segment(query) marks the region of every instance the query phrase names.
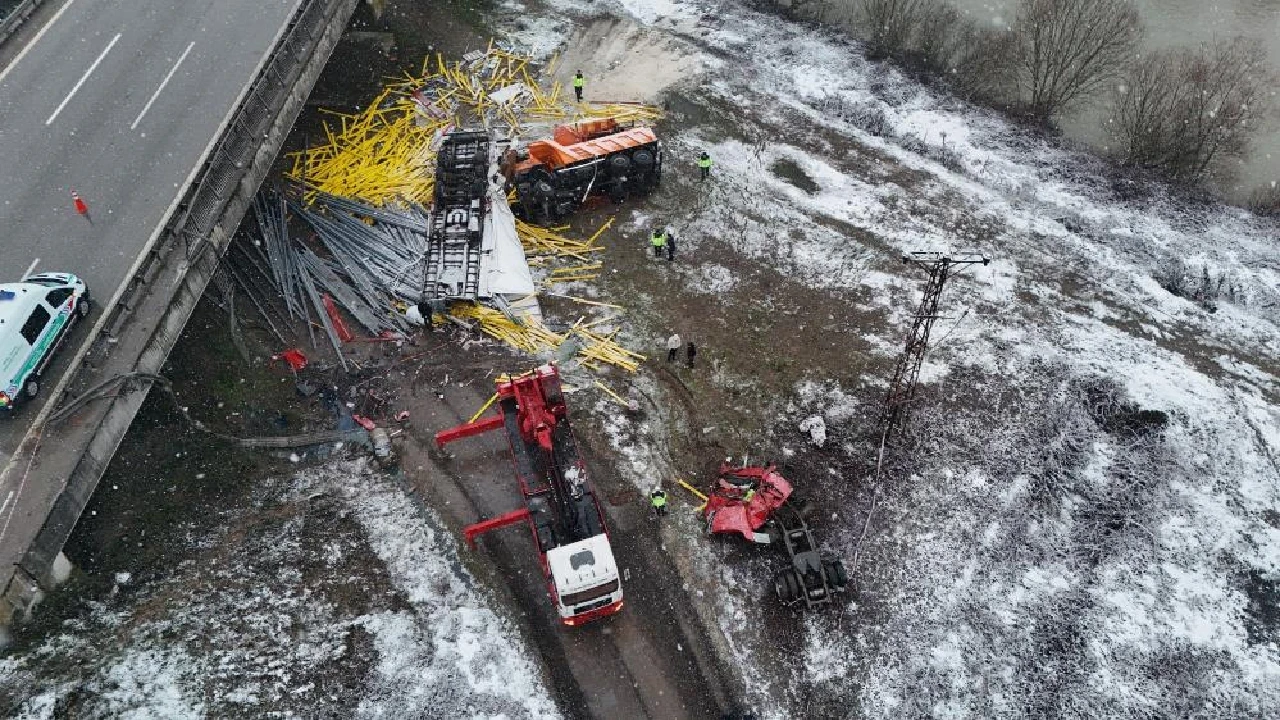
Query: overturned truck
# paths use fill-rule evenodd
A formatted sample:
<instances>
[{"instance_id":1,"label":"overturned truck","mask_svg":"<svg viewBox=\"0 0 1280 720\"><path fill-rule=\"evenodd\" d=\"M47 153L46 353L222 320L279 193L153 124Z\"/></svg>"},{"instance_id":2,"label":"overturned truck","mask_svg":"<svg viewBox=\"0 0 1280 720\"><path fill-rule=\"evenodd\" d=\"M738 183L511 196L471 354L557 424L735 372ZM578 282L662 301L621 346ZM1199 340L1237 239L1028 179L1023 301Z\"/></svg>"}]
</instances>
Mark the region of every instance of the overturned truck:
<instances>
[{"instance_id":1,"label":"overturned truck","mask_svg":"<svg viewBox=\"0 0 1280 720\"><path fill-rule=\"evenodd\" d=\"M775 575L774 590L779 600L788 606L802 601L810 608L833 602L833 594L846 590L849 580L843 561L821 552L806 518L806 505L795 500L791 484L771 464L762 466L734 466L723 462L715 484L700 511L712 533L738 535L758 544L781 544L790 562Z\"/></svg>"},{"instance_id":2,"label":"overturned truck","mask_svg":"<svg viewBox=\"0 0 1280 720\"><path fill-rule=\"evenodd\" d=\"M626 127L613 118L583 121L555 127L551 138L532 141L522 147L509 149L503 156L501 166L509 188L516 194L513 209L522 219L539 224L555 223L571 214L591 197L606 197L619 202L630 196L648 193L660 183L662 159L661 145L652 129L640 126Z\"/></svg>"},{"instance_id":3,"label":"overturned truck","mask_svg":"<svg viewBox=\"0 0 1280 720\"><path fill-rule=\"evenodd\" d=\"M433 202L429 218L420 300L424 320L432 313L443 313L449 304L484 302L528 316L538 314L534 284L516 228L515 219L507 203L503 179L497 168L497 147L488 130L458 130L443 134L438 152Z\"/></svg>"}]
</instances>

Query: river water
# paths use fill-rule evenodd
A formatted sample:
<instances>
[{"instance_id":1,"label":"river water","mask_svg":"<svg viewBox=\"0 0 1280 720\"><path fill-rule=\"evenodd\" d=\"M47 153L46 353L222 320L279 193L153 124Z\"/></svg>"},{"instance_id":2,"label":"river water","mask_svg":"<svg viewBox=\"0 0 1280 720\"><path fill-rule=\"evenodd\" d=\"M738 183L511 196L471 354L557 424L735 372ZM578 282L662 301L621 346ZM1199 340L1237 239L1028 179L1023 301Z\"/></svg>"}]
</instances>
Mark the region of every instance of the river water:
<instances>
[{"instance_id":1,"label":"river water","mask_svg":"<svg viewBox=\"0 0 1280 720\"><path fill-rule=\"evenodd\" d=\"M1237 37L1256 38L1263 43L1272 66L1280 75L1280 0L1134 0L1145 27L1144 45L1148 50L1184 46L1195 46L1206 42ZM1249 153L1242 163L1237 179L1218 188L1234 200L1246 200L1255 187L1280 183L1280 101L1276 88L1271 88L1273 118L1256 131ZM1100 100L1094 107L1083 109L1071 117L1062 119L1062 126L1069 137L1099 145L1106 144L1100 125L1106 114L1105 100ZM959 9L978 19L1000 26L1008 25L1016 15L1017 0L949 0Z\"/></svg>"}]
</instances>

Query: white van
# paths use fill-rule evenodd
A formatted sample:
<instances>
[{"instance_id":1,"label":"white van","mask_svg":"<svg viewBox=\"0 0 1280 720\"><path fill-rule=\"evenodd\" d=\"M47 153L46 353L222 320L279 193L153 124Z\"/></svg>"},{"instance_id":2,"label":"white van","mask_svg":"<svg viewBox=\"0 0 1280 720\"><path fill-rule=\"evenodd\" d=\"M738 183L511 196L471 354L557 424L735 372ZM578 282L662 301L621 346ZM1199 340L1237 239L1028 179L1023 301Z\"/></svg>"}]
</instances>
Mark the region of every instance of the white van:
<instances>
[{"instance_id":1,"label":"white van","mask_svg":"<svg viewBox=\"0 0 1280 720\"><path fill-rule=\"evenodd\" d=\"M91 309L88 289L83 281L75 275L64 273L43 273L28 277L17 283L0 284L0 410L12 410L24 401L36 397L40 388L38 379L77 320L87 317Z\"/></svg>"}]
</instances>

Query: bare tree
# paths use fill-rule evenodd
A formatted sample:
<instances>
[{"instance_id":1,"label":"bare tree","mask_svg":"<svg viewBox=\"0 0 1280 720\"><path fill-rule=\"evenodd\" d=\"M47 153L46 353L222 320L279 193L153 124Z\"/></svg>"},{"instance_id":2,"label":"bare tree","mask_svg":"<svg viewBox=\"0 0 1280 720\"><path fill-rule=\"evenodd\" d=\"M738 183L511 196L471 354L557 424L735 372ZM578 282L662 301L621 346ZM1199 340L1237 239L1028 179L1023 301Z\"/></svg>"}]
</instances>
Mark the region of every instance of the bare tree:
<instances>
[{"instance_id":1,"label":"bare tree","mask_svg":"<svg viewBox=\"0 0 1280 720\"><path fill-rule=\"evenodd\" d=\"M1006 105L1016 93L1016 46L1014 34L1008 30L979 24L972 20L945 12L929 17L922 27L921 47L930 66L943 75L954 91L965 97L998 106Z\"/></svg>"},{"instance_id":2,"label":"bare tree","mask_svg":"<svg viewBox=\"0 0 1280 720\"><path fill-rule=\"evenodd\" d=\"M1100 86L1120 72L1136 47L1142 32L1137 12L1129 0L1022 0L1014 26L1020 90L1027 109L1034 116L1044 119L1086 98Z\"/></svg>"},{"instance_id":3,"label":"bare tree","mask_svg":"<svg viewBox=\"0 0 1280 720\"><path fill-rule=\"evenodd\" d=\"M1266 69L1265 52L1260 42L1240 38L1197 49L1179 49L1154 53L1132 67L1116 95L1114 113L1107 125L1125 162L1161 171L1177 179L1190 179L1203 175L1216 160L1241 157L1247 148L1253 123L1262 115L1265 92L1271 87L1272 73Z\"/></svg>"},{"instance_id":4,"label":"bare tree","mask_svg":"<svg viewBox=\"0 0 1280 720\"><path fill-rule=\"evenodd\" d=\"M925 0L862 0L862 18L868 34L867 49L867 57L874 59L891 57L899 58L910 49L912 40L920 21Z\"/></svg>"}]
</instances>

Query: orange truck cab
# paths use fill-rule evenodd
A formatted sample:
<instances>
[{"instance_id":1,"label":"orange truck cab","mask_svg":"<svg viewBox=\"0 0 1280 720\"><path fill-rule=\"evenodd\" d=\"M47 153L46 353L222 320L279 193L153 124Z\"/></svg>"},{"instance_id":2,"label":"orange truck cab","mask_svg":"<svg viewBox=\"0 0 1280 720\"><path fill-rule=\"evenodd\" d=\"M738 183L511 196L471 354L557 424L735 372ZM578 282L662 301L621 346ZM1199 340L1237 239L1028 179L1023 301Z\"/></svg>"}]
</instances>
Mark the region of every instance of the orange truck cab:
<instances>
[{"instance_id":1,"label":"orange truck cab","mask_svg":"<svg viewBox=\"0 0 1280 720\"><path fill-rule=\"evenodd\" d=\"M603 118L554 127L552 137L533 141L521 148L510 150L502 158L502 169L510 187L516 193L516 204L513 209L527 221L549 223L565 218L591 196L605 196L619 202L634 194L646 194L659 184L661 175L661 145L652 128L642 126L624 127L615 118Z\"/></svg>"}]
</instances>

